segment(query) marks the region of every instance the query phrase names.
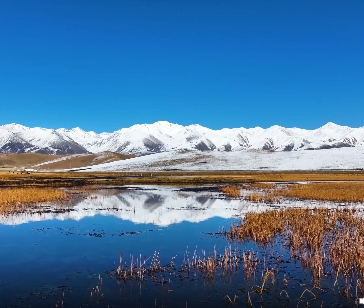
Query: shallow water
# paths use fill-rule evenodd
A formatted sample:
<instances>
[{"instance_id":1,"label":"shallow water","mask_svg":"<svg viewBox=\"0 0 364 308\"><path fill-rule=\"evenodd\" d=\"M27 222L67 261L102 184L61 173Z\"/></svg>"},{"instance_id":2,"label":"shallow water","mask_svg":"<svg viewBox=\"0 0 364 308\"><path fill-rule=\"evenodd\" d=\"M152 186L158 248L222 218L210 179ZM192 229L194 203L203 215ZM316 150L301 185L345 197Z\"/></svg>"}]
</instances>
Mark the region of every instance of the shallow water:
<instances>
[{"instance_id":1,"label":"shallow water","mask_svg":"<svg viewBox=\"0 0 364 308\"><path fill-rule=\"evenodd\" d=\"M340 297L343 290L342 280L333 292L334 277L328 271L319 288L312 289L312 280L309 270L303 270L299 260L291 260L289 254L280 244L279 238L275 247L260 248L253 242L241 244L229 243L221 233L233 224L240 221L239 217L248 211L260 211L272 206L251 204L244 201L227 199L212 188L199 191L169 187L147 187L139 186L99 190L66 209L46 204L40 213L23 213L0 218L0 262L1 266L0 285L0 307L76 307L223 307L227 306L246 307L250 296L253 307L302 306L318 307L355 306L355 298ZM143 281L136 279L118 279L115 274L122 253L122 266L129 266L132 258L134 263L147 258L145 269L149 267L155 251L159 252L160 264L165 270L146 275ZM236 254L239 265L216 270L212 275L195 268L186 269L186 259L190 264L194 254L201 259L213 255L216 248L217 259L227 249L232 255ZM255 274L251 274L243 268L240 256L253 250L259 260ZM262 272L274 269L274 283L268 280L262 293L257 292L262 285ZM174 267L167 266L175 255ZM317 298L307 291L301 296L306 289L310 290ZM291 202L291 206L300 206Z\"/></svg>"}]
</instances>

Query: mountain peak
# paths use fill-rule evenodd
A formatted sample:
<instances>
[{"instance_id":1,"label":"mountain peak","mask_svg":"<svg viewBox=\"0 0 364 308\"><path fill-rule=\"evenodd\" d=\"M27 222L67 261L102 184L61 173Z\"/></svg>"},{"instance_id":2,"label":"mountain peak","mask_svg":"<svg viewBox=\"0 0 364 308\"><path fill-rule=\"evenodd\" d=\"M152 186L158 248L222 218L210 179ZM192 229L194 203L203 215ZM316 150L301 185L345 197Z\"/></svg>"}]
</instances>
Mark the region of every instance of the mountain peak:
<instances>
[{"instance_id":1,"label":"mountain peak","mask_svg":"<svg viewBox=\"0 0 364 308\"><path fill-rule=\"evenodd\" d=\"M315 130L310 130L294 128L286 128L278 125L274 125L266 129L258 127L254 128L235 128L215 130L196 124L185 126L164 121L158 121L151 124L136 124L128 128L123 128L112 133L103 133L99 134L92 131L87 132L78 127L67 129L61 128L56 130L41 128L29 128L15 123L0 126L0 152L8 151L14 149L18 152L27 151L50 153L75 153L112 151L127 154L134 154L141 155L180 150L201 151L238 151L249 150L292 151L310 149L322 149L326 148L364 145L364 130L340 125L330 122ZM9 132L17 136L16 140Z\"/></svg>"},{"instance_id":2,"label":"mountain peak","mask_svg":"<svg viewBox=\"0 0 364 308\"><path fill-rule=\"evenodd\" d=\"M321 127L322 128L334 128L341 127L341 126L335 123L331 122L327 122L326 124Z\"/></svg>"}]
</instances>

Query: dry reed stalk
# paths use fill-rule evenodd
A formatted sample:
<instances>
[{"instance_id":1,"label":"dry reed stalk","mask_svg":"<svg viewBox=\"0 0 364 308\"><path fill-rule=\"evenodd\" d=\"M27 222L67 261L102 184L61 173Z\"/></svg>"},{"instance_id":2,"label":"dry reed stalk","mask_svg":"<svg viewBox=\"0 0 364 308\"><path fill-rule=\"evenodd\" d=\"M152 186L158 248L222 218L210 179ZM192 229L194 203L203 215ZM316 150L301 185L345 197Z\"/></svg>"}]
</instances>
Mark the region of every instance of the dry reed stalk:
<instances>
[{"instance_id":1,"label":"dry reed stalk","mask_svg":"<svg viewBox=\"0 0 364 308\"><path fill-rule=\"evenodd\" d=\"M260 287L258 286L255 291L256 292L260 294L262 294L263 293L265 289L264 288L265 285L268 281L269 277L271 277L271 283L274 284L275 277L274 274L273 270L268 270L264 275L262 279L262 286Z\"/></svg>"},{"instance_id":2,"label":"dry reed stalk","mask_svg":"<svg viewBox=\"0 0 364 308\"><path fill-rule=\"evenodd\" d=\"M302 293L300 297L300 299L302 299L304 294L304 293L308 292L313 295L313 299L317 299L316 295L310 290L309 289L305 289Z\"/></svg>"},{"instance_id":3,"label":"dry reed stalk","mask_svg":"<svg viewBox=\"0 0 364 308\"><path fill-rule=\"evenodd\" d=\"M249 292L247 294L247 301L248 307L253 307Z\"/></svg>"},{"instance_id":4,"label":"dry reed stalk","mask_svg":"<svg viewBox=\"0 0 364 308\"><path fill-rule=\"evenodd\" d=\"M279 299L284 291L285 295L286 293L286 297L288 300L289 302L289 296L287 291L286 290L282 290L279 295Z\"/></svg>"}]
</instances>

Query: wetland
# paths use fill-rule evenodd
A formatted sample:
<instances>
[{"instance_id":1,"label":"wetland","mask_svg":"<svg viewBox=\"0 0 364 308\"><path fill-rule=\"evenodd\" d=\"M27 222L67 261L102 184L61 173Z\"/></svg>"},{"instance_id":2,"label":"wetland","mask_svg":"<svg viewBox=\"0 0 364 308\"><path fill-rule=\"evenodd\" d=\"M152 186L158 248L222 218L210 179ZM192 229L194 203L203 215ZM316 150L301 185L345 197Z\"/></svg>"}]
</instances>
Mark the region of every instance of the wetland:
<instances>
[{"instance_id":1,"label":"wetland","mask_svg":"<svg viewBox=\"0 0 364 308\"><path fill-rule=\"evenodd\" d=\"M358 299L364 296L363 204L361 199L362 183L357 183L338 194L338 187L326 187L327 183L295 182L245 183L223 186L217 184L172 186L148 185L118 185L59 188L68 197L62 202L57 198L35 203L30 200L28 206L18 206L10 211L3 211L0 217L1 254L0 307L273 307L358 307ZM321 201L311 197L317 191L321 191ZM354 197L343 199L345 191Z\"/></svg>"}]
</instances>

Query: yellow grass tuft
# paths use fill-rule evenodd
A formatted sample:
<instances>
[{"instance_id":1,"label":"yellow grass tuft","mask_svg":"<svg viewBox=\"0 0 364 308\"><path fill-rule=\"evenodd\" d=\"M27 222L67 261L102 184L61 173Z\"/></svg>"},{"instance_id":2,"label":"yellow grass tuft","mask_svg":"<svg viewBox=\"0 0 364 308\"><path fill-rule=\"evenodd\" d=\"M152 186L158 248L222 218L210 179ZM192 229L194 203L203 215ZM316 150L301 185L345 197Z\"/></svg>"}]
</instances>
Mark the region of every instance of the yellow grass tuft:
<instances>
[{"instance_id":1,"label":"yellow grass tuft","mask_svg":"<svg viewBox=\"0 0 364 308\"><path fill-rule=\"evenodd\" d=\"M235 198L236 198L240 197L241 186L231 185L227 186L225 186L221 188L221 191L230 197Z\"/></svg>"}]
</instances>

